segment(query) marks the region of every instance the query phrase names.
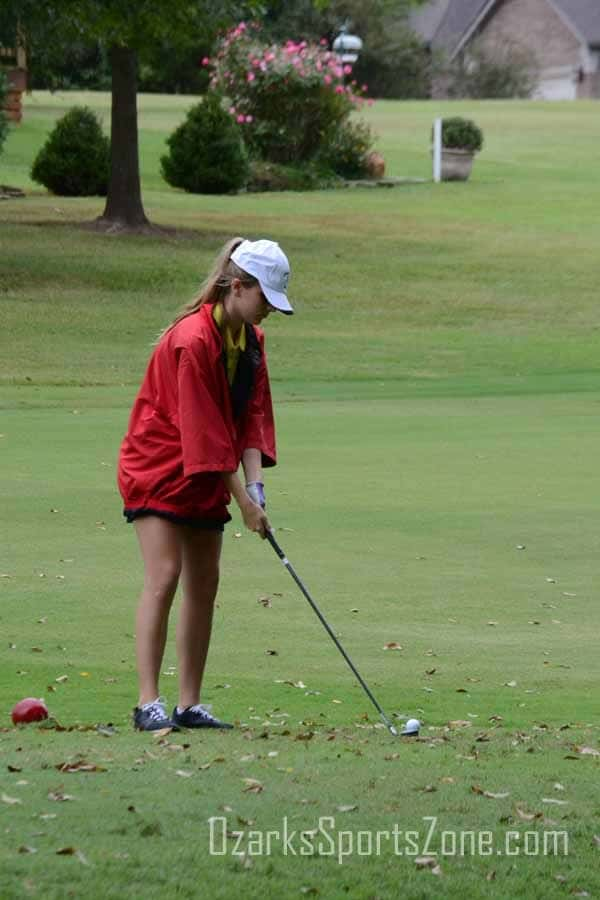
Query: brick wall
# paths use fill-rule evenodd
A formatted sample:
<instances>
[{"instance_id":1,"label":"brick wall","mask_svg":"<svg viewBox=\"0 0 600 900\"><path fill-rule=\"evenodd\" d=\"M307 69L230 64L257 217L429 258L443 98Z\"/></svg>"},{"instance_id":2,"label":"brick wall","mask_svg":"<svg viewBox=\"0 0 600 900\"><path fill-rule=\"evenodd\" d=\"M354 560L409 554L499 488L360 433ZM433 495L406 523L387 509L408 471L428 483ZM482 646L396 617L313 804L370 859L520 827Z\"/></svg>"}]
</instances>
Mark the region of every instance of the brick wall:
<instances>
[{"instance_id":1,"label":"brick wall","mask_svg":"<svg viewBox=\"0 0 600 900\"><path fill-rule=\"evenodd\" d=\"M525 46L534 53L541 69L565 66L571 66L576 70L581 64L580 43L547 0L502 0L481 30L480 35L483 43L495 44L508 40Z\"/></svg>"}]
</instances>

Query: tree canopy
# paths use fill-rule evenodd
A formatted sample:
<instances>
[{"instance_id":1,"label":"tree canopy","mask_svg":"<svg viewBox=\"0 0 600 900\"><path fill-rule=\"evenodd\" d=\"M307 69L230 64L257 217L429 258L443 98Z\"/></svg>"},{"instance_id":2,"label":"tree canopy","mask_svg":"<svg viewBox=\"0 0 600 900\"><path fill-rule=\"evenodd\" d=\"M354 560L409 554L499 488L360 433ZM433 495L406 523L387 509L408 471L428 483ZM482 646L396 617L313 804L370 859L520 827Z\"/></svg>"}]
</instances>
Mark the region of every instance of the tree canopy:
<instances>
[{"instance_id":1,"label":"tree canopy","mask_svg":"<svg viewBox=\"0 0 600 900\"><path fill-rule=\"evenodd\" d=\"M201 42L219 29L253 12L257 7L257 0L242 2L223 0L170 0L169 4L158 3L154 0L139 0L129 5L120 0L23 0L4 0L0 10L0 42L12 45L16 34L34 62L50 67L60 59L65 48L76 42L99 42L107 49L112 76L111 147L111 175L105 210L99 222L111 227L148 227L142 203L139 174L137 118L137 86L138 62L165 40L188 37L191 32L197 33Z\"/></svg>"}]
</instances>

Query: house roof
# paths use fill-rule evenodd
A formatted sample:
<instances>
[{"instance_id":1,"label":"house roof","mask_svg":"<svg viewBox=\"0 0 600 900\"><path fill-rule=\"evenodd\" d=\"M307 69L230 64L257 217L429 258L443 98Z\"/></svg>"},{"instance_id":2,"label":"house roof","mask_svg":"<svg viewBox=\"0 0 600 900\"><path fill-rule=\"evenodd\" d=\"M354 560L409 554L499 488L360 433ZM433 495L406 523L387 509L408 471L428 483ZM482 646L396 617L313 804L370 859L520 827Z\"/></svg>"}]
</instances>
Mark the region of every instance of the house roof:
<instances>
[{"instance_id":1,"label":"house roof","mask_svg":"<svg viewBox=\"0 0 600 900\"><path fill-rule=\"evenodd\" d=\"M468 36L470 31L485 13L492 10L499 0L430 0L420 8L412 12L409 17L410 26L421 37L424 42L435 48L443 48L453 55ZM561 17L582 42L592 45L600 45L600 0L548 0L549 4L554 7Z\"/></svg>"},{"instance_id":2,"label":"house roof","mask_svg":"<svg viewBox=\"0 0 600 900\"><path fill-rule=\"evenodd\" d=\"M557 9L587 43L591 45L600 44L600 3L596 0L552 0L553 4Z\"/></svg>"}]
</instances>

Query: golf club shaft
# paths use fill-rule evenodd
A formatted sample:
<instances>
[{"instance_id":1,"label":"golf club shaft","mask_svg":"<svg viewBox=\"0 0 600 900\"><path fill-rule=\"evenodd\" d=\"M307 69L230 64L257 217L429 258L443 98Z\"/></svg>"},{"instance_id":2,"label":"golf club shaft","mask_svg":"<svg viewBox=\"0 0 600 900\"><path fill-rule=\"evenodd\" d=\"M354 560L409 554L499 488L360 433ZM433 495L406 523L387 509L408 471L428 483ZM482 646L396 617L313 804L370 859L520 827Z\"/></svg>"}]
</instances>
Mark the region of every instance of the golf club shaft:
<instances>
[{"instance_id":1,"label":"golf club shaft","mask_svg":"<svg viewBox=\"0 0 600 900\"><path fill-rule=\"evenodd\" d=\"M311 606L357 679L389 730L394 734L398 733L395 727L390 721L349 657L302 581L297 574L276 540L272 531L267 531L265 536Z\"/></svg>"}]
</instances>

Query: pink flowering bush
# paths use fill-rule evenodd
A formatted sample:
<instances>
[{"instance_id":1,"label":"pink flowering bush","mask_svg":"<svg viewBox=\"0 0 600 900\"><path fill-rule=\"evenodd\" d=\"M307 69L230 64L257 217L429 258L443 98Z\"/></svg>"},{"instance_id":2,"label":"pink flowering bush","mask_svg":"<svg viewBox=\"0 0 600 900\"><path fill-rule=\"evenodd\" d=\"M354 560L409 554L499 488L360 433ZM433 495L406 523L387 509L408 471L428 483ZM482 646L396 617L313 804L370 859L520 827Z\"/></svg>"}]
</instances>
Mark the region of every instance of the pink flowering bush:
<instances>
[{"instance_id":1,"label":"pink flowering bush","mask_svg":"<svg viewBox=\"0 0 600 900\"><path fill-rule=\"evenodd\" d=\"M242 23L225 35L216 57L209 62L213 69L210 88L226 97L230 114L242 126L245 143L254 157L274 163L287 164L327 161L327 167L336 170L332 148L338 148L343 136L355 138L354 123L350 122L351 114L365 103L364 89L351 80L352 67L341 63L337 55L327 50L326 45L289 41L282 45L264 43L259 26ZM360 125L360 144L366 155L373 141L366 125Z\"/></svg>"}]
</instances>

